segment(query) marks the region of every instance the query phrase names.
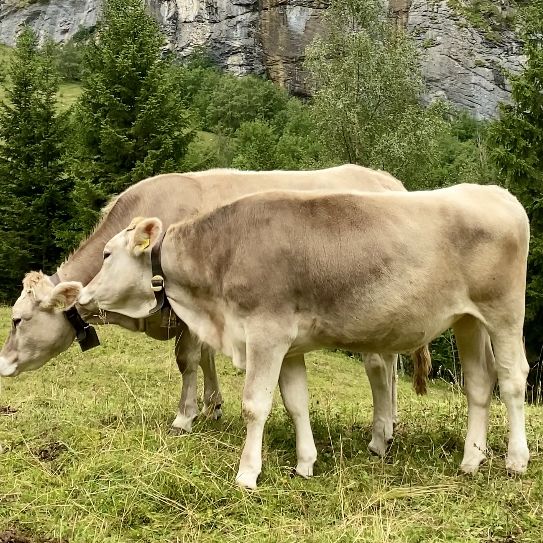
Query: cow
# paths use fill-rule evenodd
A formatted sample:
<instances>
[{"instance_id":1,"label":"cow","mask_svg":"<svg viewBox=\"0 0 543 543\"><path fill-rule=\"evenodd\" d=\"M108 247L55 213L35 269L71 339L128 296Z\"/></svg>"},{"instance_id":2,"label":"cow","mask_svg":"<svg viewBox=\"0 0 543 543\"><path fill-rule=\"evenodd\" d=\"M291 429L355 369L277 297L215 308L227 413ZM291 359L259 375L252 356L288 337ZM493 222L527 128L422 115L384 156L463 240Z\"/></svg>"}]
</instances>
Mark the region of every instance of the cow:
<instances>
[{"instance_id":1,"label":"cow","mask_svg":"<svg viewBox=\"0 0 543 543\"><path fill-rule=\"evenodd\" d=\"M510 430L506 466L510 472L525 472L529 458L524 421L524 397L528 368L522 338L529 225L525 210L511 193L499 187L464 184L434 191L366 193L311 193L276 191L246 196L211 212L173 224L166 230L160 250L166 296L175 312L202 341L232 357L235 366L246 369L242 406L247 432L236 480L240 486L255 489L262 465L261 453L263 432L278 379L285 386L284 368L303 353L320 348L339 348L353 351L387 353L408 352L421 347L451 326L454 330L464 371L468 408L468 428L461 470L474 473L484 458L490 401L497 375L502 399L507 407ZM150 256L153 246L160 242L163 226L158 218L137 218L105 245L102 269L79 294L79 305L91 304L135 318L144 317L155 304ZM308 421L296 418L298 466L309 475L317 455ZM301 379L292 388L303 394Z\"/></svg>"},{"instance_id":2,"label":"cow","mask_svg":"<svg viewBox=\"0 0 543 543\"><path fill-rule=\"evenodd\" d=\"M51 279L39 273L29 273L23 282L23 291L14 306L12 330L0 354L0 375L15 375L23 371L37 368L70 346L75 336L74 330L63 314L75 304L74 290L54 285L57 281L88 283L99 271L104 244L135 215L157 215L165 227L177 220L195 213L208 211L244 195L273 188L306 190L329 189L380 191L405 191L401 182L389 174L354 165L344 165L323 170L294 172L284 171L262 172L243 172L227 169L181 174L166 174L153 177L134 185L116 198L106 207L102 219L94 231L62 265ZM175 350L177 363L183 377L182 391L177 415L172 425L174 430L189 432L198 413L196 380L198 365L202 367L204 378L204 413L214 418L220 417L222 400L215 368L213 351L186 328L185 323L178 319L170 319L169 312L157 313L153 316L134 319L110 313L96 317L96 308L90 307L81 313L90 321L115 323L131 330L143 332L155 339L164 340L175 337ZM385 454L387 442L391 440L396 409L395 376L395 356L371 354L365 357L365 366L375 397L374 422L370 450L379 455ZM426 348L418 352L419 367L418 376L425 374L429 356ZM296 373L301 379L305 378L303 357L298 357ZM425 391L419 376L418 392ZM392 391L390 401L384 393L385 389Z\"/></svg>"}]
</instances>

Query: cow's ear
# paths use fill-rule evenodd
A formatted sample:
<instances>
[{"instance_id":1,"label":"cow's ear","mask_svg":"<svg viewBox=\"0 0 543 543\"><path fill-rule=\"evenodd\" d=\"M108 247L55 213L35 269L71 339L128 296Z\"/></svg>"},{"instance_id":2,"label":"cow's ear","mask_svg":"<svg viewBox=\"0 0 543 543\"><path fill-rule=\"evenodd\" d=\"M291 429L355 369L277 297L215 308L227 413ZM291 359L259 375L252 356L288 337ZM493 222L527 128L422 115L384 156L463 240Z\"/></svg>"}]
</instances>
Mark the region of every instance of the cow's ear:
<instances>
[{"instance_id":1,"label":"cow's ear","mask_svg":"<svg viewBox=\"0 0 543 543\"><path fill-rule=\"evenodd\" d=\"M63 282L55 286L50 295L40 303L41 307L48 310L65 311L74 306L82 290L83 286L80 282Z\"/></svg>"},{"instance_id":2,"label":"cow's ear","mask_svg":"<svg viewBox=\"0 0 543 543\"><path fill-rule=\"evenodd\" d=\"M130 244L130 248L134 255L138 256L145 252L149 252L160 236L162 232L162 222L157 218L148 218L140 221L135 227Z\"/></svg>"}]
</instances>

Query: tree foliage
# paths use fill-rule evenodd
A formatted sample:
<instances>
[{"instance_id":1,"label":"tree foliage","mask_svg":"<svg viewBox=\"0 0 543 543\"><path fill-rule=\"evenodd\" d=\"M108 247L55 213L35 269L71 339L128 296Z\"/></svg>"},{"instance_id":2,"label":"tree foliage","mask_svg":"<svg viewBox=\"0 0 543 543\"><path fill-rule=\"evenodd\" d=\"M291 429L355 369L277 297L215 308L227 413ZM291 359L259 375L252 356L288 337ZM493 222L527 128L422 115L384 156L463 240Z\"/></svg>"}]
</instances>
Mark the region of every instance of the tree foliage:
<instances>
[{"instance_id":1,"label":"tree foliage","mask_svg":"<svg viewBox=\"0 0 543 543\"><path fill-rule=\"evenodd\" d=\"M411 186L423 184L433 164L436 146L436 136L444 127L440 105L424 107L421 102L423 87L418 55L412 39L387 19L383 3L379 0L334 0L325 16L325 35L314 41L307 51L306 64L314 90L313 115L320 133L326 134L326 145L329 155L339 162L351 162L390 171Z\"/></svg>"},{"instance_id":2,"label":"tree foliage","mask_svg":"<svg viewBox=\"0 0 543 543\"><path fill-rule=\"evenodd\" d=\"M0 254L0 269L6 289L1 293L4 298L16 293L23 272L33 269L51 270L58 262L61 254L57 241L57 235L69 217L70 207L66 196L72 185L64 174L63 159L65 118L57 113L58 76L55 69L54 46L49 42L40 48L35 33L29 28L24 28L20 35L8 71L6 98L0 105L0 196L2 211Z\"/></svg>"},{"instance_id":3,"label":"tree foliage","mask_svg":"<svg viewBox=\"0 0 543 543\"><path fill-rule=\"evenodd\" d=\"M535 0L523 10L521 17L521 35L527 60L524 71L518 76L512 78L512 103L501 107L499 120L491 127L490 138L490 149L507 187L519 197L528 212L532 230L528 273L527 296L526 332L527 346L536 356L543 347L543 242L543 33L543 0Z\"/></svg>"},{"instance_id":4,"label":"tree foliage","mask_svg":"<svg viewBox=\"0 0 543 543\"><path fill-rule=\"evenodd\" d=\"M85 232L95 223L98 209L108 196L123 190L132 184L151 175L180 169L187 147L193 136L190 119L176 80L176 71L170 60L161 53L164 39L155 21L145 13L143 5L139 0L107 0L104 5L102 22L86 52L83 80L83 93L73 111L73 146L71 166L78 183L73 196L81 212L72 228L77 232Z\"/></svg>"}]
</instances>

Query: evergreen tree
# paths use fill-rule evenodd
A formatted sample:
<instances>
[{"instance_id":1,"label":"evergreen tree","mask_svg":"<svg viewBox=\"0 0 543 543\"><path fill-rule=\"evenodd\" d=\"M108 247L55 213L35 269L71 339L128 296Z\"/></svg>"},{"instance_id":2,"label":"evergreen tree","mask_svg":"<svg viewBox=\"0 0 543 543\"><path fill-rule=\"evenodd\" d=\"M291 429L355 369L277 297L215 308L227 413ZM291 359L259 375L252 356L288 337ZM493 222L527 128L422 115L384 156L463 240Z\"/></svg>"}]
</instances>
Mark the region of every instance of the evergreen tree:
<instances>
[{"instance_id":1,"label":"evergreen tree","mask_svg":"<svg viewBox=\"0 0 543 543\"><path fill-rule=\"evenodd\" d=\"M73 197L79 213L70 231L80 233L88 230L96 222L99 208L111 194L120 192L135 182L152 175L179 169L189 143L193 135L182 94L182 87L176 83L175 70L171 63L162 53L164 39L155 21L146 14L141 0L106 0L101 25L87 51L83 81L83 93L74 109L73 122L74 144L75 148L72 159L72 170L77 181Z\"/></svg>"},{"instance_id":2,"label":"evergreen tree","mask_svg":"<svg viewBox=\"0 0 543 543\"><path fill-rule=\"evenodd\" d=\"M0 197L2 214L0 252L0 272L6 285L2 290L6 299L17 291L23 273L32 269L53 270L62 254L56 243L56 233L69 216L69 208L66 197L71 188L70 183L64 175L62 158L64 118L57 113L58 75L55 68L54 49L52 43L47 43L40 49L35 33L29 28L25 28L19 36L13 58L8 70L6 98L0 105Z\"/></svg>"},{"instance_id":3,"label":"evergreen tree","mask_svg":"<svg viewBox=\"0 0 543 543\"><path fill-rule=\"evenodd\" d=\"M499 120L491 127L490 138L491 151L507 187L519 197L526 209L530 218L531 228L531 241L528 274L526 323L525 330L527 346L533 356L538 355L543 347L543 149L543 0L536 0L523 10L521 21L521 37L524 43L524 51L527 57L527 63L524 70L519 76L512 78L512 103L501 106Z\"/></svg>"}]
</instances>

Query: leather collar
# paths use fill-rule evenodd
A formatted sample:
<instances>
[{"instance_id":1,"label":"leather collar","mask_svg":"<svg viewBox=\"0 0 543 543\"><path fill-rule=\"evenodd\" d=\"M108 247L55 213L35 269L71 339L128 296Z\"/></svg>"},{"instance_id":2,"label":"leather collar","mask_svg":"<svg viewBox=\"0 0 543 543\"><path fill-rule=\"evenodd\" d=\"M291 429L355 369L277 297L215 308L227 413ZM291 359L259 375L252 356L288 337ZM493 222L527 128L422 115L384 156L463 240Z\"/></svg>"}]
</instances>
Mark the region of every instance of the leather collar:
<instances>
[{"instance_id":1,"label":"leather collar","mask_svg":"<svg viewBox=\"0 0 543 543\"><path fill-rule=\"evenodd\" d=\"M149 315L150 316L160 311L164 308L169 308L170 305L166 296L164 284L165 280L164 273L161 266L161 248L166 232L163 232L152 248L151 253L152 272L153 276L151 280L151 287L155 295L156 304L154 308L150 310Z\"/></svg>"},{"instance_id":2,"label":"leather collar","mask_svg":"<svg viewBox=\"0 0 543 543\"><path fill-rule=\"evenodd\" d=\"M76 334L76 338L82 351L84 352L100 345L100 341L96 331L93 326L92 326L84 320L74 306L63 312L66 318L73 328ZM56 287L60 282L60 278L57 272L49 278Z\"/></svg>"}]
</instances>

